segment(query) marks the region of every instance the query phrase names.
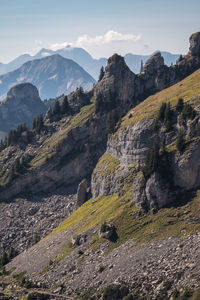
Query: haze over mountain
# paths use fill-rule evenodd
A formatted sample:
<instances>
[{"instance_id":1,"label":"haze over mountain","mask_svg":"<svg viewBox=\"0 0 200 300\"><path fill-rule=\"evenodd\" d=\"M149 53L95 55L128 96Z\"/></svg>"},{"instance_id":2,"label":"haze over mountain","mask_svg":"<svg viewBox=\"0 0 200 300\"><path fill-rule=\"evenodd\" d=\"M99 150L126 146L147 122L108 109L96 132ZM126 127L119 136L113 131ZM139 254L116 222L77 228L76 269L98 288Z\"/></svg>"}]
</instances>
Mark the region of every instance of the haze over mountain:
<instances>
[{"instance_id":1,"label":"haze over mountain","mask_svg":"<svg viewBox=\"0 0 200 300\"><path fill-rule=\"evenodd\" d=\"M65 58L72 59L87 71L91 76L97 80L99 75L99 71L101 66L105 66L107 62L107 58L94 59L87 51L82 48L68 46L54 51L49 49L42 48L37 54L33 56L26 54L21 55L12 61L7 64L0 63L0 75L14 70L19 67L24 63L28 61L37 59L45 57L51 55L55 54L59 54ZM144 64L153 54L147 55L140 55L129 53L125 55L125 60L130 69L135 73L139 73L140 71L141 61L142 59ZM169 66L171 63L175 64L180 54L172 54L168 52L160 52L164 58L165 64Z\"/></svg>"},{"instance_id":2,"label":"haze over mountain","mask_svg":"<svg viewBox=\"0 0 200 300\"><path fill-rule=\"evenodd\" d=\"M33 84L38 88L41 99L56 97L62 94L68 94L75 90L78 87L82 86L84 90L89 90L94 85L95 81L86 71L75 62L69 59L64 58L58 54L49 56L27 62L20 67L16 70L0 76L0 98L3 99L10 88L15 85L20 83L29 82Z\"/></svg>"},{"instance_id":3,"label":"haze over mountain","mask_svg":"<svg viewBox=\"0 0 200 300\"><path fill-rule=\"evenodd\" d=\"M22 83L24 84L19 84L13 87L8 91L7 96L0 104L0 140L6 135L9 130L14 129L20 124L26 124L31 127L33 118L37 116L46 112L47 108L42 100L40 99L38 91L36 87L29 83Z\"/></svg>"}]
</instances>

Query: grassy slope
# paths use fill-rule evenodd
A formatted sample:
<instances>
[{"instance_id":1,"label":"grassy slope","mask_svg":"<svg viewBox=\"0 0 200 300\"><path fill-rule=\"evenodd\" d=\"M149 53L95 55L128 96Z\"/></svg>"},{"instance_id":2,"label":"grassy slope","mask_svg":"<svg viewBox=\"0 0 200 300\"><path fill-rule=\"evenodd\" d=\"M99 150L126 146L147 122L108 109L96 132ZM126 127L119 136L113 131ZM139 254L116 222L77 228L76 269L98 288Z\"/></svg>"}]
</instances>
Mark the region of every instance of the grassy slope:
<instances>
[{"instance_id":1,"label":"grassy slope","mask_svg":"<svg viewBox=\"0 0 200 300\"><path fill-rule=\"evenodd\" d=\"M73 228L74 234L82 233L89 229L100 225L105 221L112 221L116 227L118 236L118 240L115 242L110 242L110 250L120 245L130 238L134 238L135 241L140 244L168 237L180 237L184 235L196 233L195 232L200 230L200 221L195 224L195 220L198 220L200 213L200 189L197 192L188 194L178 201L175 206L168 207L160 209L156 215L149 213L139 217L137 214L138 208L136 208L131 200L131 193L127 192L125 196L119 198L115 196L98 197L94 202L91 199L83 205L53 231L52 234L62 231L65 231ZM97 234L93 236L93 247L95 248L100 243L105 241L100 239Z\"/></svg>"},{"instance_id":2,"label":"grassy slope","mask_svg":"<svg viewBox=\"0 0 200 300\"><path fill-rule=\"evenodd\" d=\"M30 166L33 168L40 166L45 163L46 159L49 158L55 154L56 154L56 147L62 140L66 138L70 130L73 128L81 125L82 126L89 117L93 114L94 110L94 103L91 104L83 107L79 113L70 119L68 117L64 123L63 124L63 119L61 120L60 125L60 130L55 133L49 138L46 139L43 143L41 147L37 150L36 154L32 160L31 159Z\"/></svg>"},{"instance_id":3,"label":"grassy slope","mask_svg":"<svg viewBox=\"0 0 200 300\"><path fill-rule=\"evenodd\" d=\"M179 98L183 98L184 101L188 101L192 104L195 103L195 106L200 104L200 70L198 70L180 82L149 97L133 109L131 110L132 114L132 118L128 118L129 114L124 117L121 127L125 127L129 125L132 125L141 120L149 119L155 116L160 107L162 102L170 102L172 106L175 106Z\"/></svg>"},{"instance_id":4,"label":"grassy slope","mask_svg":"<svg viewBox=\"0 0 200 300\"><path fill-rule=\"evenodd\" d=\"M138 208L135 207L132 201L132 189L127 185L126 194L120 198L115 195L104 197L98 197L93 203L92 198L82 206L60 225L53 233L67 230L73 228L75 233L80 233L96 226L100 226L105 221L113 221L117 229L118 239L115 243L110 242L110 250L118 246L127 240L133 238L140 244L153 241L159 239L163 239L170 236L175 237L179 237L183 235L191 234L200 230L200 223L194 221L198 219L200 212L200 190L193 194L185 195L185 199L180 199L175 205L167 208L163 208L153 216L150 212L138 218L137 212ZM154 116L163 101L170 101L172 105L176 105L178 98L181 97L186 101L190 100L191 103L200 104L200 69L181 82L150 97L132 110L133 116L132 118L125 117L121 127L133 124L138 121ZM112 169L118 168L118 162L107 154L104 154L97 165L102 176L107 173L112 174ZM93 237L94 247L103 241L96 233Z\"/></svg>"}]
</instances>

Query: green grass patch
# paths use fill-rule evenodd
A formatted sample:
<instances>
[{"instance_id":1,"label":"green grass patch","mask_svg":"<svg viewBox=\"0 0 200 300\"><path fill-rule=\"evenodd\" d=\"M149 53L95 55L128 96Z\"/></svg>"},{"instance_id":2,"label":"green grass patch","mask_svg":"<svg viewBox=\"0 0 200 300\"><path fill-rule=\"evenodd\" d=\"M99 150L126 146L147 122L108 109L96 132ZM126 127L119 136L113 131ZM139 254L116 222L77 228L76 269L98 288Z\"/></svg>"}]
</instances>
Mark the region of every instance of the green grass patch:
<instances>
[{"instance_id":1,"label":"green grass patch","mask_svg":"<svg viewBox=\"0 0 200 300\"><path fill-rule=\"evenodd\" d=\"M109 221L116 218L122 208L123 204L117 196L110 196L105 196L107 197L101 196L94 201L91 199L85 203L77 210L63 222L51 233L54 234L61 231L66 231L68 228L73 227L74 231L77 234L81 233L106 221Z\"/></svg>"},{"instance_id":2,"label":"green grass patch","mask_svg":"<svg viewBox=\"0 0 200 300\"><path fill-rule=\"evenodd\" d=\"M199 85L200 77L200 70L198 70L180 82L153 95L149 97L144 101L131 110L132 116L131 118L128 117L129 113L125 116L121 124L121 127L126 127L134 124L140 121L148 119L155 117L160 107L163 102L170 102L172 107L175 107L177 103L179 98L183 98L184 102L188 101L191 105L195 106L200 104L200 83Z\"/></svg>"},{"instance_id":3,"label":"green grass patch","mask_svg":"<svg viewBox=\"0 0 200 300\"><path fill-rule=\"evenodd\" d=\"M116 158L112 156L108 153L105 153L99 160L95 168L94 173L94 175L97 171L97 169L102 177L107 177L112 175L113 176L116 171L118 166L120 165L120 161Z\"/></svg>"},{"instance_id":4,"label":"green grass patch","mask_svg":"<svg viewBox=\"0 0 200 300\"><path fill-rule=\"evenodd\" d=\"M122 197L120 198L114 196L98 197L93 204L92 198L82 206L69 217L51 233L54 234L61 231L65 231L71 228L78 234L84 232L89 229L97 226L101 226L103 222L107 222L112 221L116 228L118 238L115 242L109 241L109 251L119 246L129 239L134 239L139 245L157 240L161 240L170 237L180 237L184 235L192 234L200 230L200 221L194 222L194 220L198 220L200 213L200 189L195 193L186 193L184 197L177 200L177 202L173 206L160 209L155 215L150 212L141 216L137 215L138 208L135 207L131 199L131 190ZM99 238L98 234L94 234L91 239L90 243L90 247L96 251L101 243L105 242L105 239ZM66 248L65 257L70 249Z\"/></svg>"}]
</instances>

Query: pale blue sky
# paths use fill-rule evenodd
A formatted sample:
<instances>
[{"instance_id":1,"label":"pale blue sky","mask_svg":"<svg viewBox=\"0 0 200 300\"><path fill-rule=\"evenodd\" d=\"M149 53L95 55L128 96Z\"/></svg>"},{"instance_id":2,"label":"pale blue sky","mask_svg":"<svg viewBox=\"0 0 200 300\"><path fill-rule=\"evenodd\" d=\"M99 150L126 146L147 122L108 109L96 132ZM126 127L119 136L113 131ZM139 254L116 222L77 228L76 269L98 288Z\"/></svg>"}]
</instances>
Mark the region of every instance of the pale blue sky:
<instances>
[{"instance_id":1,"label":"pale blue sky","mask_svg":"<svg viewBox=\"0 0 200 300\"><path fill-rule=\"evenodd\" d=\"M48 48L49 47L56 48L51 44L61 44L72 43L72 45L82 47L89 51L92 55L98 57L111 55L114 51L123 55L128 52L145 54L150 53L158 49L170 51L174 53L185 53L188 49L188 39L191 33L200 31L200 20L199 16L200 8L200 0L194 0L119 0L42 0L0 0L0 62L7 62L24 52L34 53L42 47Z\"/></svg>"}]
</instances>

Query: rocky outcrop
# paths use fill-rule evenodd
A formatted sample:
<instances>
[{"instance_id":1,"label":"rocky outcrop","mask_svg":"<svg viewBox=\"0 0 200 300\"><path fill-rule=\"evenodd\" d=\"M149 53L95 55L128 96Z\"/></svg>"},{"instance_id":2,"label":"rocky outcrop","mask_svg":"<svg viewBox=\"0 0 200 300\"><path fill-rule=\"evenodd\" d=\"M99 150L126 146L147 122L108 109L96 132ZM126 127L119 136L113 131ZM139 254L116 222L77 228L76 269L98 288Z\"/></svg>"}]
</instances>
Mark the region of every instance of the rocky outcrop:
<instances>
[{"instance_id":1,"label":"rocky outcrop","mask_svg":"<svg viewBox=\"0 0 200 300\"><path fill-rule=\"evenodd\" d=\"M6 99L0 104L0 130L7 132L11 129L15 129L19 124L25 123L31 126L33 118L37 116L42 113L46 113L46 108L44 104L40 99L38 91L36 87L29 83L23 83L25 84L20 84L13 87L8 91Z\"/></svg>"},{"instance_id":2,"label":"rocky outcrop","mask_svg":"<svg viewBox=\"0 0 200 300\"><path fill-rule=\"evenodd\" d=\"M87 180L85 179L83 179L78 186L77 195L77 205L78 207L82 205L87 199Z\"/></svg>"},{"instance_id":3,"label":"rocky outcrop","mask_svg":"<svg viewBox=\"0 0 200 300\"><path fill-rule=\"evenodd\" d=\"M178 82L195 71L200 67L200 60L199 47L200 33L195 33L190 38L190 49L189 53L174 65L169 67L164 64L164 60L160 52L155 53L152 57L148 59L140 74L136 75L132 72L130 70L125 63L124 58L116 54L108 59L108 63L105 69L105 73L101 81L95 86L94 93L98 103L109 102L112 98L112 105L109 106L109 110L120 106L118 112L122 115L126 112L130 105L135 106L150 95L155 93ZM108 110L107 106L105 105L106 109Z\"/></svg>"},{"instance_id":4,"label":"rocky outcrop","mask_svg":"<svg viewBox=\"0 0 200 300\"><path fill-rule=\"evenodd\" d=\"M189 54L192 56L196 56L200 57L200 32L197 32L191 35L189 40L190 42Z\"/></svg>"},{"instance_id":5,"label":"rocky outcrop","mask_svg":"<svg viewBox=\"0 0 200 300\"><path fill-rule=\"evenodd\" d=\"M108 141L106 154L100 160L93 173L91 182L92 194L94 198L100 195L108 195L117 194L120 196L125 193L132 182L132 198L135 204L146 210L153 209L159 209L174 201L177 194L185 191L200 188L200 162L199 155L200 143L199 139L200 131L200 118L198 113L195 118L184 123L177 116L177 121L169 135L164 126L161 127L157 133L157 137L160 145L165 145L165 148L169 150L160 156L157 170L146 176L144 171L147 155L154 141L155 133L152 128L153 119L146 120L138 122L131 126L125 128L121 128L115 135L111 136ZM185 137L188 141L188 145L183 153L180 153L175 146L178 134L180 128L184 131ZM112 164L110 163L118 160L118 163Z\"/></svg>"},{"instance_id":6,"label":"rocky outcrop","mask_svg":"<svg viewBox=\"0 0 200 300\"><path fill-rule=\"evenodd\" d=\"M135 84L134 84L136 76L133 72L130 71L124 60L124 58L116 54L108 59L108 63L105 69L104 77L99 81L95 87L94 92L94 96L96 97L97 101L101 101L106 103L112 100L114 102L113 107L120 107L121 112L122 114L126 112L128 107L129 107L133 100L134 94L134 89Z\"/></svg>"}]
</instances>

